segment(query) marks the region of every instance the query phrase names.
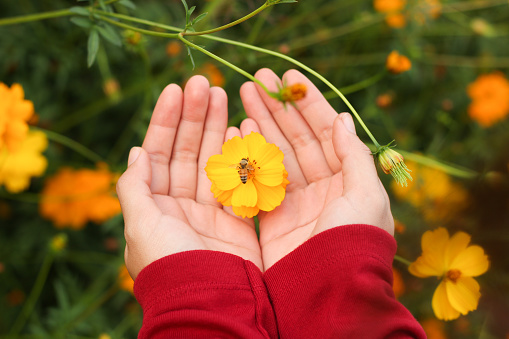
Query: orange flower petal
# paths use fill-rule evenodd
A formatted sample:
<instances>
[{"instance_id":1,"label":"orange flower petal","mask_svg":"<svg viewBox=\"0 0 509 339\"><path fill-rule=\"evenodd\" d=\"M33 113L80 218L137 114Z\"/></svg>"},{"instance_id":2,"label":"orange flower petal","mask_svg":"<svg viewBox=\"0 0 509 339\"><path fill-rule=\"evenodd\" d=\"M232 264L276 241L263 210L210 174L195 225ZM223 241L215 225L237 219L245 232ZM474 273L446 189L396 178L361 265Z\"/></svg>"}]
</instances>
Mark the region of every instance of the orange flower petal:
<instances>
[{"instance_id":1,"label":"orange flower petal","mask_svg":"<svg viewBox=\"0 0 509 339\"><path fill-rule=\"evenodd\" d=\"M471 277L479 276L487 271L489 267L489 262L488 258L485 254L483 249L480 246L474 245L468 247L456 256L450 265L450 269L456 269L462 272L462 276Z\"/></svg>"},{"instance_id":2,"label":"orange flower petal","mask_svg":"<svg viewBox=\"0 0 509 339\"><path fill-rule=\"evenodd\" d=\"M423 255L410 265L408 269L411 274L415 276L423 278L433 276L441 276L445 273L444 269L440 266L435 264L433 259L431 263L426 260L427 258Z\"/></svg>"},{"instance_id":3,"label":"orange flower petal","mask_svg":"<svg viewBox=\"0 0 509 339\"><path fill-rule=\"evenodd\" d=\"M218 189L216 185L213 183L211 187L211 191L214 195L215 198L224 206L231 206L232 194L233 196L233 190L229 190L225 191Z\"/></svg>"},{"instance_id":4,"label":"orange flower petal","mask_svg":"<svg viewBox=\"0 0 509 339\"><path fill-rule=\"evenodd\" d=\"M258 197L257 206L260 210L266 211L270 211L280 205L283 200L285 196L285 189L281 185L273 187L266 186L254 180L254 184L258 193Z\"/></svg>"},{"instance_id":5,"label":"orange flower petal","mask_svg":"<svg viewBox=\"0 0 509 339\"><path fill-rule=\"evenodd\" d=\"M225 158L225 161L230 164L236 164L240 162L242 158L248 158L249 156L247 145L245 141L239 137L236 136L231 139L225 142L222 147L222 153Z\"/></svg>"},{"instance_id":6,"label":"orange flower petal","mask_svg":"<svg viewBox=\"0 0 509 339\"><path fill-rule=\"evenodd\" d=\"M460 314L451 304L448 298L446 287L446 284L443 280L436 289L432 299L432 307L436 317L442 320L452 320L458 318Z\"/></svg>"},{"instance_id":7,"label":"orange flower petal","mask_svg":"<svg viewBox=\"0 0 509 339\"><path fill-rule=\"evenodd\" d=\"M254 184L252 180L248 180L245 184L240 184L233 190L232 203L233 206L238 206L255 207L257 203L258 196L257 191Z\"/></svg>"},{"instance_id":8,"label":"orange flower petal","mask_svg":"<svg viewBox=\"0 0 509 339\"><path fill-rule=\"evenodd\" d=\"M452 307L459 312L464 315L471 311L475 310L477 307L479 299L481 295L479 291L480 287L476 280L474 278L461 276L455 283L451 281L447 280L445 283L447 294L448 299Z\"/></svg>"},{"instance_id":9,"label":"orange flower petal","mask_svg":"<svg viewBox=\"0 0 509 339\"><path fill-rule=\"evenodd\" d=\"M248 150L248 152L250 156L250 160L257 159L255 156L257 155L259 150L265 145L267 144L266 140L265 139L261 134L254 132L253 132L248 135L244 137L244 141L246 142Z\"/></svg>"},{"instance_id":10,"label":"orange flower petal","mask_svg":"<svg viewBox=\"0 0 509 339\"><path fill-rule=\"evenodd\" d=\"M471 236L464 232L461 231L454 234L449 240L445 253L445 262L447 267L450 267L451 263L456 257L459 254L466 249L471 240Z\"/></svg>"},{"instance_id":11,"label":"orange flower petal","mask_svg":"<svg viewBox=\"0 0 509 339\"><path fill-rule=\"evenodd\" d=\"M259 210L258 207L234 206L232 208L234 213L237 215L242 217L243 218L251 218L258 214Z\"/></svg>"},{"instance_id":12,"label":"orange flower petal","mask_svg":"<svg viewBox=\"0 0 509 339\"><path fill-rule=\"evenodd\" d=\"M218 189L225 191L233 189L241 184L240 177L236 168L230 166L234 165L230 163L224 155L217 154L219 155L214 155L209 158L206 165L205 170L209 179L216 185Z\"/></svg>"}]
</instances>

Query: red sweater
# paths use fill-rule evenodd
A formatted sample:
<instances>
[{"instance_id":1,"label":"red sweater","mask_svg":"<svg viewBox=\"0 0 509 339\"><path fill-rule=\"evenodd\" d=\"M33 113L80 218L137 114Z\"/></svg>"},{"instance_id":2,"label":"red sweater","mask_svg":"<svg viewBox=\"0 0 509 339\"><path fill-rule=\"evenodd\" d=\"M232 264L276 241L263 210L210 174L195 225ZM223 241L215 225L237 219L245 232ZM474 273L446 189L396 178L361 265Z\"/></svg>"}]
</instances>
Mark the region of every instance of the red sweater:
<instances>
[{"instance_id":1,"label":"red sweater","mask_svg":"<svg viewBox=\"0 0 509 339\"><path fill-rule=\"evenodd\" d=\"M426 338L423 330L407 309L395 299L392 289L392 261L397 247L393 237L379 228L367 225L347 225L323 232L307 241L263 273L252 263L234 255L211 251L192 251L179 253L162 258L143 269L135 281L134 294L144 310L144 320L138 338L363 338Z\"/></svg>"}]
</instances>

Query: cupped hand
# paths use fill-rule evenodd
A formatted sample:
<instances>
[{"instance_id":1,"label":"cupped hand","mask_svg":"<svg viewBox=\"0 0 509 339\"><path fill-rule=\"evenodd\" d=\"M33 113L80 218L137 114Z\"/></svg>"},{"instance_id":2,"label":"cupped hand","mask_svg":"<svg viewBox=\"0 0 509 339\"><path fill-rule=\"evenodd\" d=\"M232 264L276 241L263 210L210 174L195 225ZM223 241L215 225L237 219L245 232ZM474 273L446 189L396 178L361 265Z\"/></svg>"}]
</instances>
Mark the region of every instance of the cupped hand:
<instances>
[{"instance_id":1,"label":"cupped hand","mask_svg":"<svg viewBox=\"0 0 509 339\"><path fill-rule=\"evenodd\" d=\"M349 113L337 114L310 80L296 70L290 70L282 77L287 86L297 83L305 84L308 93L305 98L296 102L297 109L287 103L286 108L279 102L268 96L260 86L252 82L245 83L241 89L241 97L248 117L254 120L245 120L243 124L249 124L254 131L259 130L269 142L276 144L285 154L284 163L289 175L286 196L281 205L271 212L260 212L260 243L264 268L267 269L308 239L322 232L339 226L351 224L367 224L379 227L393 235L394 225L387 194L378 177L371 152L356 135L353 119ZM276 92L283 82L271 70L263 69L257 72L256 76L269 90Z\"/></svg>"},{"instance_id":2,"label":"cupped hand","mask_svg":"<svg viewBox=\"0 0 509 339\"><path fill-rule=\"evenodd\" d=\"M171 254L193 250L212 250L234 254L252 262L263 270L259 245L252 220L238 218L231 212L231 208L224 208L216 200L210 190L211 185L204 170L208 158L212 155L221 153L221 148L224 140L237 134L236 130L227 130L227 97L223 90L216 87L210 88L207 80L201 76L195 76L189 80L183 93L180 87L174 84L167 86L158 100L142 147L133 148L130 152L127 169L118 181L117 190L124 217L126 245L125 254L126 265L134 280L143 268L156 260Z\"/></svg>"}]
</instances>

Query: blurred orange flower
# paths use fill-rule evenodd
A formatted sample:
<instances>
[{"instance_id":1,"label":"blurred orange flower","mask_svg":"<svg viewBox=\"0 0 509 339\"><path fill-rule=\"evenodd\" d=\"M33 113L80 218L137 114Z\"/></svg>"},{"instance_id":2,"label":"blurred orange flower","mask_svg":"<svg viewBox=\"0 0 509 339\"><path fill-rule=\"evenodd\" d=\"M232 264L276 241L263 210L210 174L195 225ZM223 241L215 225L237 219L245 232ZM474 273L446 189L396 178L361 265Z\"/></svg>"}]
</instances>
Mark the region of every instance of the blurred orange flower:
<instances>
[{"instance_id":1,"label":"blurred orange flower","mask_svg":"<svg viewBox=\"0 0 509 339\"><path fill-rule=\"evenodd\" d=\"M437 318L443 320L452 320L458 318L460 314L465 314L476 309L480 295L480 287L474 277L484 274L488 270L489 261L482 248L476 245L469 246L471 236L463 232L457 232L451 238L445 228L440 227L435 230L425 232L421 238L422 255L409 266L409 273L421 278L436 276L442 279L433 296L432 307Z\"/></svg>"},{"instance_id":2,"label":"blurred orange flower","mask_svg":"<svg viewBox=\"0 0 509 339\"><path fill-rule=\"evenodd\" d=\"M374 0L373 4L374 8L377 12L384 13L392 13L400 11L404 8L406 4L406 0Z\"/></svg>"},{"instance_id":3,"label":"blurred orange flower","mask_svg":"<svg viewBox=\"0 0 509 339\"><path fill-rule=\"evenodd\" d=\"M32 102L24 99L24 91L21 85L17 84L13 84L10 88L3 83L0 82L0 150L5 144L10 152L18 150L28 133L28 125L27 123L34 114L34 107Z\"/></svg>"},{"instance_id":4,"label":"blurred orange flower","mask_svg":"<svg viewBox=\"0 0 509 339\"><path fill-rule=\"evenodd\" d=\"M21 143L16 151L10 152L7 147L0 148L0 185L4 184L7 190L12 193L17 193L29 187L30 182L30 178L36 176L41 176L47 168L47 160L41 153L46 149L48 144L46 136L43 132L36 131L34 132L29 132L27 136Z\"/></svg>"},{"instance_id":5,"label":"blurred orange flower","mask_svg":"<svg viewBox=\"0 0 509 339\"><path fill-rule=\"evenodd\" d=\"M425 218L429 221L448 221L455 217L468 206L469 200L468 192L459 184L453 181L449 175L439 170L425 166L421 166L409 161L406 166L412 171L414 179L406 188L391 182L391 188L396 197L401 200L405 200L422 211Z\"/></svg>"},{"instance_id":6,"label":"blurred orange flower","mask_svg":"<svg viewBox=\"0 0 509 339\"><path fill-rule=\"evenodd\" d=\"M212 86L216 86L221 87L224 85L225 81L224 76L222 73L214 64L210 63L205 63L202 67L200 71L210 82Z\"/></svg>"},{"instance_id":7,"label":"blurred orange flower","mask_svg":"<svg viewBox=\"0 0 509 339\"><path fill-rule=\"evenodd\" d=\"M180 42L178 41L173 40L173 41L168 42L166 46L166 54L171 57L178 55L181 51L182 50L182 46Z\"/></svg>"},{"instance_id":8,"label":"blurred orange flower","mask_svg":"<svg viewBox=\"0 0 509 339\"><path fill-rule=\"evenodd\" d=\"M476 80L467 87L467 91L472 101L468 109L469 116L485 128L489 127L505 118L509 113L509 82L505 76L500 72L494 72L492 73L480 75Z\"/></svg>"},{"instance_id":9,"label":"blurred orange flower","mask_svg":"<svg viewBox=\"0 0 509 339\"><path fill-rule=\"evenodd\" d=\"M104 165L95 170L89 169L82 169L76 170L69 168L62 168L52 177L47 179L42 192L42 198L40 204L40 212L42 216L53 221L57 228L69 227L73 229L82 229L89 220L98 223L102 223L120 212L120 205L118 200L115 195L115 189L114 185L118 175L110 172Z\"/></svg>"},{"instance_id":10,"label":"blurred orange flower","mask_svg":"<svg viewBox=\"0 0 509 339\"><path fill-rule=\"evenodd\" d=\"M444 330L444 323L434 318L431 318L420 321L420 323L424 330L428 339L447 339L447 337Z\"/></svg>"},{"instance_id":11,"label":"blurred orange flower","mask_svg":"<svg viewBox=\"0 0 509 339\"><path fill-rule=\"evenodd\" d=\"M386 67L388 71L394 74L397 74L405 72L411 69L411 63L409 59L405 56L404 55L400 55L397 51L392 51L388 56L386 60Z\"/></svg>"},{"instance_id":12,"label":"blurred orange flower","mask_svg":"<svg viewBox=\"0 0 509 339\"><path fill-rule=\"evenodd\" d=\"M134 282L129 273L125 265L122 265L120 268L118 277L118 281L120 289L133 293Z\"/></svg>"},{"instance_id":13,"label":"blurred orange flower","mask_svg":"<svg viewBox=\"0 0 509 339\"><path fill-rule=\"evenodd\" d=\"M401 274L397 269L393 268L392 267L393 275L393 291L396 298L399 298L405 291L405 285Z\"/></svg>"},{"instance_id":14,"label":"blurred orange flower","mask_svg":"<svg viewBox=\"0 0 509 339\"><path fill-rule=\"evenodd\" d=\"M420 24L424 24L429 18L434 19L438 18L441 14L442 10L442 3L438 0L420 0L417 4L414 17L416 22Z\"/></svg>"}]
</instances>

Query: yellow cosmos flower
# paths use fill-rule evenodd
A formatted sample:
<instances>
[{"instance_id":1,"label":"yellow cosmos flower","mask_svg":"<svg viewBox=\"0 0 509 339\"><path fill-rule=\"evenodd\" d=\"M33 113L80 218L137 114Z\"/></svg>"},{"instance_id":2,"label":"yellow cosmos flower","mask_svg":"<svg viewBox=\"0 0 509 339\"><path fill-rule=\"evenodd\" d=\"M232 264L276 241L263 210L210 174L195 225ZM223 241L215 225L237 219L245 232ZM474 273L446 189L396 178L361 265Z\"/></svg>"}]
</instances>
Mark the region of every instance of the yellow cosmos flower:
<instances>
[{"instance_id":1,"label":"yellow cosmos flower","mask_svg":"<svg viewBox=\"0 0 509 339\"><path fill-rule=\"evenodd\" d=\"M10 193L17 193L29 187L31 177L36 176L41 176L47 168L47 159L41 154L47 147L48 143L45 133L38 132L30 132L26 138L15 152L10 152L7 147L0 148L0 185L3 184Z\"/></svg>"},{"instance_id":2,"label":"yellow cosmos flower","mask_svg":"<svg viewBox=\"0 0 509 339\"><path fill-rule=\"evenodd\" d=\"M480 295L480 287L477 281L473 278L486 272L489 266L489 261L482 248L476 245L469 246L471 236L463 232L458 232L451 237L445 228L441 227L435 230L425 232L421 240L422 254L409 268L410 273L418 277L437 276L443 278L432 297L432 307L437 318L444 320L452 320L458 318L460 314L464 315L477 308Z\"/></svg>"},{"instance_id":3,"label":"yellow cosmos flower","mask_svg":"<svg viewBox=\"0 0 509 339\"><path fill-rule=\"evenodd\" d=\"M0 82L0 148L6 145L10 152L18 150L28 133L28 126L27 122L34 114L34 107L32 102L28 100L24 100L24 92L22 86L18 84L13 84L10 88Z\"/></svg>"},{"instance_id":4,"label":"yellow cosmos flower","mask_svg":"<svg viewBox=\"0 0 509 339\"><path fill-rule=\"evenodd\" d=\"M222 154L214 155L210 157L205 168L208 177L212 183L211 189L215 198L225 206L232 206L234 213L244 218L250 218L256 215L260 210L270 211L280 205L285 196L285 187L290 182L286 179L288 175L282 162L284 155L276 145L267 143L264 137L258 133L252 132L243 139L237 136L225 142L222 147Z\"/></svg>"}]
</instances>

